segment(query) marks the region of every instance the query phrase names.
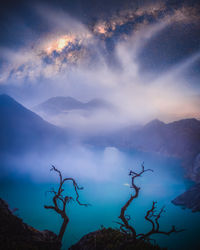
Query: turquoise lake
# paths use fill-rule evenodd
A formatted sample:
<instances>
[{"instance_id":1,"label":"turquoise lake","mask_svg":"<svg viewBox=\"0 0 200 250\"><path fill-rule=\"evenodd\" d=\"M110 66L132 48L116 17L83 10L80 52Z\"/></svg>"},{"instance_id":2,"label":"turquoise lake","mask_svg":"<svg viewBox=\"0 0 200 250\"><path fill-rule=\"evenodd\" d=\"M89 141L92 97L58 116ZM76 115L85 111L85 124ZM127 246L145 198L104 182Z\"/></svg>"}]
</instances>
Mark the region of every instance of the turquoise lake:
<instances>
[{"instance_id":1,"label":"turquoise lake","mask_svg":"<svg viewBox=\"0 0 200 250\"><path fill-rule=\"evenodd\" d=\"M192 183L184 178L184 173L179 160L161 156L156 154L133 152L124 152L111 148L107 149L100 149L93 151L91 160L97 160L96 165L101 164L95 172L88 176L86 171L92 171L92 165L89 170L86 166L88 164L88 156L84 158L85 153L81 157L83 171L80 176L75 170L72 177L75 177L77 181L84 189L80 191L80 201L92 204L88 207L83 207L71 202L67 208L67 212L70 218L63 242L63 249L68 249L68 247L77 242L84 234L100 229L100 226L118 228L117 223L120 209L128 199L131 191L128 185L130 182L128 171L132 169L140 170L141 163L144 161L145 168L152 168L154 172L147 172L135 182L141 187L140 197L132 203L127 212L132 217L132 223L136 228L138 233L147 231L151 228L149 224L144 218L146 211L151 207L152 201L157 201L158 209L165 205L167 210L163 215L160 221L160 227L164 230L169 231L174 224L178 229L187 229L184 232L167 236L155 236L154 238L160 246L165 247L171 250L177 249L190 250L199 250L197 241L200 230L200 214L185 210L180 207L174 206L171 202L174 198L186 190ZM58 187L58 176L54 173L49 171L51 162L46 162L45 166L34 167L36 172L41 168L45 169L41 175L46 171L47 178L37 178L37 175L33 177L33 172L25 171L13 164L13 169L1 178L0 189L0 196L6 200L10 207L19 209L15 214L22 218L25 222L40 230L46 229L58 232L62 221L58 215L53 211L44 209L44 204L51 204L51 195L45 192L54 187ZM61 169L66 168L62 176L67 177L67 171L71 176L74 171L69 170L73 165L68 166L66 165ZM66 193L73 195L73 189L70 184L66 184L65 189ZM99 161L103 155L104 161ZM76 166L78 162L74 162L75 168L77 170ZM60 163L55 164L58 169ZM20 164L27 164L26 161ZM28 165L25 168L33 167ZM109 166L112 167L109 173ZM6 169L7 165L2 167ZM106 176L102 175L103 171Z\"/></svg>"}]
</instances>

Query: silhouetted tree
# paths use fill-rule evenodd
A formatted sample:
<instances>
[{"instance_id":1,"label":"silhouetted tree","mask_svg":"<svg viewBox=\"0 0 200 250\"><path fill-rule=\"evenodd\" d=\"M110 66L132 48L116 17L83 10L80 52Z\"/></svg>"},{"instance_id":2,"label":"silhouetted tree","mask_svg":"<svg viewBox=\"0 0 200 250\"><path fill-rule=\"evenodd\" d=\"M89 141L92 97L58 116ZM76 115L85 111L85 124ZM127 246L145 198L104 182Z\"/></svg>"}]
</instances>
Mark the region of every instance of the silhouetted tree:
<instances>
[{"instance_id":1,"label":"silhouetted tree","mask_svg":"<svg viewBox=\"0 0 200 250\"><path fill-rule=\"evenodd\" d=\"M78 191L83 189L83 187L79 187L76 182L73 178L65 178L63 179L61 172L62 171L60 171L52 165L52 168L49 170L57 172L59 174L60 182L59 186L57 191L56 192L53 188L51 191L47 191L54 195L52 199L53 201L53 205L45 205L44 208L49 209L51 209L58 213L62 217L63 221L63 222L58 235L58 240L61 242L67 226L69 222L69 218L67 214L66 213L66 206L70 201L74 200L73 197L67 195L63 195L64 190L63 187L64 183L69 181L72 182L76 195L76 202L81 206L87 206L90 204L84 204L79 201L79 195Z\"/></svg>"},{"instance_id":2,"label":"silhouetted tree","mask_svg":"<svg viewBox=\"0 0 200 250\"><path fill-rule=\"evenodd\" d=\"M160 234L169 235L172 233L176 233L184 231L185 230L177 230L174 225L169 231L166 232L161 230L160 229L159 220L163 212L165 207L162 207L158 213L156 213L156 203L158 202L153 201L152 206L146 213L145 218L148 222L150 222L152 226L150 231L146 233L137 234L135 229L131 224L130 226L129 222L131 218L129 215L126 215L126 211L129 206L131 205L132 201L138 197L139 196L140 188L135 183L135 179L142 176L142 174L148 171L154 171L151 169L145 169L143 163L142 165L142 170L138 173L135 172L131 170L130 169L129 176L131 176L131 183L130 188L134 189L133 190L133 194L131 194L129 199L121 209L120 215L119 218L121 219L122 223L121 222L117 222L120 226L120 230L124 233L128 234L127 233L132 235L133 239L137 240L138 239L144 240L149 239L150 236L154 234Z\"/></svg>"}]
</instances>

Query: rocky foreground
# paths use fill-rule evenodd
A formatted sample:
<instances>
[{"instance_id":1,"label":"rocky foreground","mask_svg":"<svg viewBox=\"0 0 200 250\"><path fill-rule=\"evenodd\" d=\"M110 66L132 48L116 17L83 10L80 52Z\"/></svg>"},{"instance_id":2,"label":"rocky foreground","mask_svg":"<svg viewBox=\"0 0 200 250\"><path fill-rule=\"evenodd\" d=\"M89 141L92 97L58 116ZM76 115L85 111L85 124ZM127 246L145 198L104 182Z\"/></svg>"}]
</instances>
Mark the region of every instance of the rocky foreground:
<instances>
[{"instance_id":1,"label":"rocky foreground","mask_svg":"<svg viewBox=\"0 0 200 250\"><path fill-rule=\"evenodd\" d=\"M166 250L165 248L161 248L157 245L154 245L149 242L143 240L139 240L135 242L133 240L129 235L124 234L118 230L110 228L103 228L103 229L93 232L90 233L82 237L80 241L71 247L69 250L112 250L162 250Z\"/></svg>"},{"instance_id":2,"label":"rocky foreground","mask_svg":"<svg viewBox=\"0 0 200 250\"><path fill-rule=\"evenodd\" d=\"M57 235L52 232L47 230L41 231L37 230L23 222L23 221L12 213L9 208L5 201L0 198L0 249L7 250L61 250L61 243L57 239ZM70 250L124 250L166 250L156 245L154 245L148 242L142 240L134 242L132 238L128 235L122 233L118 230L110 228L103 228L101 229L83 236L81 240L70 248Z\"/></svg>"},{"instance_id":3,"label":"rocky foreground","mask_svg":"<svg viewBox=\"0 0 200 250\"><path fill-rule=\"evenodd\" d=\"M34 228L26 224L19 218L12 213L9 208L5 201L0 198L0 249L5 250L9 249L10 250L47 250L45 249L52 250L61 250L61 243L57 239L57 235L52 232L47 230L41 231L37 230Z\"/></svg>"}]
</instances>

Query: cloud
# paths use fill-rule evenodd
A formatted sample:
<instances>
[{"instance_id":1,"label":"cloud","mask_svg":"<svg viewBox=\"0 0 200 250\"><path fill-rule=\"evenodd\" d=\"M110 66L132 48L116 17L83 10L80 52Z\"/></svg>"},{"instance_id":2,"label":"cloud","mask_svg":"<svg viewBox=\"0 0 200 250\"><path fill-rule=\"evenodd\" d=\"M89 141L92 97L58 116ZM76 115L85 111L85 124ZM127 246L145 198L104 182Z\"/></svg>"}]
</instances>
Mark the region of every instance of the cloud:
<instances>
[{"instance_id":1,"label":"cloud","mask_svg":"<svg viewBox=\"0 0 200 250\"><path fill-rule=\"evenodd\" d=\"M61 11L57 12L45 7L38 9L43 19L52 27L51 31L43 35L35 44L17 51L6 48L1 48L5 62L0 79L1 85L14 86L19 89L25 89L21 98L25 105L29 98L29 106L37 104L38 98L42 101L46 98L59 95L66 96L72 96L83 101L87 101L93 98L101 98L110 102L116 107L115 112L108 110L102 110L92 113L88 116L81 112L72 112L66 115L59 115L55 117L44 117L52 123L77 130L89 131L110 130L134 123L145 123L154 118L158 118L169 121L190 116L199 117L198 107L199 103L193 100L197 89L186 82L184 78L185 69L189 67L199 59L199 54L195 53L169 69L165 72L152 72L152 75L144 75L139 61L144 59L140 57L140 52L145 48L146 44L172 23L181 22L193 22L197 17L195 10L191 10L192 16L188 15L190 8L175 9L171 14L163 4L159 4L141 8L136 11L124 10L118 17L114 14L109 20L100 20L91 28L78 21ZM129 20L135 21L138 16L143 17L142 21L132 24L131 31L124 36L124 31L116 33L117 27L124 27ZM111 52L108 48L109 38L115 44ZM148 15L154 18L154 22L146 20ZM35 95L30 99L30 88ZM164 13L158 18L160 12Z\"/></svg>"},{"instance_id":2,"label":"cloud","mask_svg":"<svg viewBox=\"0 0 200 250\"><path fill-rule=\"evenodd\" d=\"M8 62L2 70L1 82L5 82L9 77L12 81L21 80L38 80L39 77L50 78L61 73L71 70L71 66L84 65L90 66L90 64L97 60L96 64L100 64L107 63L106 59L106 55L111 56L107 47L110 42L114 43L114 50L121 41L128 41L125 46L130 45L129 49L137 51L142 49L147 41L151 39L156 34L172 23L177 22L197 22L198 18L195 8L187 7L183 7L170 12L162 2L155 2L157 3L145 5L137 9L124 9L112 14L107 20L99 20L92 26L87 26L78 21L59 9L53 10L46 6L37 5L36 11L44 23L47 23L52 28L44 34L41 34L40 38L32 42L30 46L17 51L10 51L5 48L0 49L4 59ZM117 26L119 30L116 32ZM160 17L159 14L163 13ZM112 38L109 40L106 38Z\"/></svg>"}]
</instances>

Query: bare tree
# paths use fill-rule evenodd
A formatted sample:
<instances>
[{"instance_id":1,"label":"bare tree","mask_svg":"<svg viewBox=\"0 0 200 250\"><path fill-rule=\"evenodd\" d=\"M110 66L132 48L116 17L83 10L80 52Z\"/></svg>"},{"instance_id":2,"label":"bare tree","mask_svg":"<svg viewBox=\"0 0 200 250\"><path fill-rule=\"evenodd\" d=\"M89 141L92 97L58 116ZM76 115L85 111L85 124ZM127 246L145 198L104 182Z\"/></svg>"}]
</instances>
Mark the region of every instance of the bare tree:
<instances>
[{"instance_id":1,"label":"bare tree","mask_svg":"<svg viewBox=\"0 0 200 250\"><path fill-rule=\"evenodd\" d=\"M52 199L53 201L53 205L45 205L44 208L49 209L51 209L58 213L62 217L63 221L63 222L58 235L58 240L61 242L67 226L69 222L69 218L67 214L66 213L66 205L72 200L74 200L73 197L65 195L63 195L64 190L63 187L64 183L70 181L72 182L75 192L76 196L76 202L81 206L87 206L90 204L84 204L79 201L79 195L78 191L83 189L83 187L79 187L76 182L73 178L65 178L63 179L61 172L62 171L60 171L52 165L52 167L50 170L50 171L54 171L58 173L59 174L60 182L58 190L56 192L53 188L51 191L47 191L54 195Z\"/></svg>"},{"instance_id":2,"label":"bare tree","mask_svg":"<svg viewBox=\"0 0 200 250\"><path fill-rule=\"evenodd\" d=\"M149 222L151 223L152 227L150 231L144 234L137 234L136 231L133 226L129 224L129 222L131 218L129 215L126 215L126 211L133 201L135 199L139 196L140 188L135 183L135 179L142 176L142 174L148 171L154 171L151 169L144 169L144 165L142 163L142 170L138 173L135 172L131 170L130 169L129 176L131 176L131 183L130 187L134 190L133 194L131 194L129 199L121 209L120 215L119 218L121 219L122 223L121 222L117 222L120 226L120 230L124 233L128 234L127 233L131 234L134 240L141 239L146 240L144 239L149 239L150 236L154 234L160 234L169 235L172 233L176 233L184 231L185 230L177 230L174 225L170 230L166 232L160 230L159 220L161 216L164 211L164 207L163 206L157 214L156 211L156 202L153 201L151 209L150 209L146 212L145 219Z\"/></svg>"}]
</instances>

